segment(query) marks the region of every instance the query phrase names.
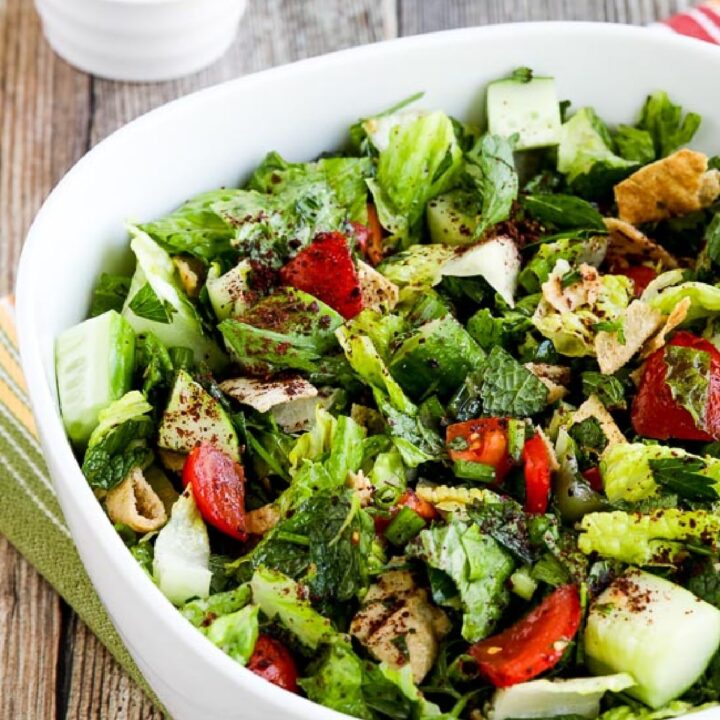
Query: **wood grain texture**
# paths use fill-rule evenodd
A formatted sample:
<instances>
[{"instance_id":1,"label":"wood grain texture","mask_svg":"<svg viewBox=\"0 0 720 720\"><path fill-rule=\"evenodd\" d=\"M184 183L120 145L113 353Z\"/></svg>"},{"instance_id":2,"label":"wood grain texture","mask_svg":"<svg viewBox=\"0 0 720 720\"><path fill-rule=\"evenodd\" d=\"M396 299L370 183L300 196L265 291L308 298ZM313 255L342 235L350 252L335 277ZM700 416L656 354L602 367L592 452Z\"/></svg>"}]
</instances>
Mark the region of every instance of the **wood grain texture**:
<instances>
[{"instance_id":1,"label":"wood grain texture","mask_svg":"<svg viewBox=\"0 0 720 720\"><path fill-rule=\"evenodd\" d=\"M133 118L178 96L249 72L346 47L404 35L463 26L512 21L564 19L648 23L687 7L688 0L252 0L235 44L222 60L201 73L174 82L138 85L94 79L73 69L52 54L44 40L30 0L0 0L0 295L11 289L21 244L31 219L49 190L84 151ZM93 636L17 553L0 537L0 717L28 720L65 719L159 720L159 715Z\"/></svg>"}]
</instances>

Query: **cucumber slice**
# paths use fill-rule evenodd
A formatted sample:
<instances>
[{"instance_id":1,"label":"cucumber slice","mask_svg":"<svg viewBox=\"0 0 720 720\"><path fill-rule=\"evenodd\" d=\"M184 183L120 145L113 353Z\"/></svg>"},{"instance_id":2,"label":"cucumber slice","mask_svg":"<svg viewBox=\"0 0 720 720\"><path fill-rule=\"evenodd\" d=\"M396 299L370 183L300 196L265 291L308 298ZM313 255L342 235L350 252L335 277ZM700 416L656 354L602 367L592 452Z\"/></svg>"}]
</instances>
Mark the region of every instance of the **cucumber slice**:
<instances>
[{"instance_id":1,"label":"cucumber slice","mask_svg":"<svg viewBox=\"0 0 720 720\"><path fill-rule=\"evenodd\" d=\"M135 335L127 321L113 309L94 318L85 321L65 331L57 338L55 346L56 375L62 418L68 435L73 442L83 446L97 424L99 412L130 390L135 354Z\"/></svg>"},{"instance_id":2,"label":"cucumber slice","mask_svg":"<svg viewBox=\"0 0 720 720\"><path fill-rule=\"evenodd\" d=\"M181 370L177 375L168 405L163 415L158 431L158 446L163 449L181 453L189 453L201 442L208 442L226 453L236 461L240 460L239 442L232 422L219 402L213 397L185 371Z\"/></svg>"},{"instance_id":3,"label":"cucumber slice","mask_svg":"<svg viewBox=\"0 0 720 720\"><path fill-rule=\"evenodd\" d=\"M196 363L205 362L214 370L220 369L226 362L226 358L216 343L204 334L201 322L192 304L178 287L175 267L169 254L156 243L147 233L131 227L132 234L131 247L137 259L137 266L122 313L138 335L151 332L168 348L183 347L192 349ZM137 296L141 293L150 296L154 303L153 312L140 308Z\"/></svg>"},{"instance_id":4,"label":"cucumber slice","mask_svg":"<svg viewBox=\"0 0 720 720\"><path fill-rule=\"evenodd\" d=\"M210 301L218 320L223 320L233 316L241 315L256 300L256 294L250 288L248 284L248 276L251 270L250 261L246 259L241 261L232 269L221 275L216 264L211 267L208 273L206 285Z\"/></svg>"},{"instance_id":5,"label":"cucumber slice","mask_svg":"<svg viewBox=\"0 0 720 720\"><path fill-rule=\"evenodd\" d=\"M433 243L442 243L448 245L467 245L473 243L474 234L479 221L479 216L477 208L477 201L471 197L469 193L457 190L440 195L428 202L426 212L429 232Z\"/></svg>"},{"instance_id":6,"label":"cucumber slice","mask_svg":"<svg viewBox=\"0 0 720 720\"><path fill-rule=\"evenodd\" d=\"M682 587L660 577L634 569L612 583L591 606L584 635L584 644L588 667L593 673L626 672L634 677L636 685L627 692L656 710L683 694L702 674L720 645L720 611Z\"/></svg>"},{"instance_id":7,"label":"cucumber slice","mask_svg":"<svg viewBox=\"0 0 720 720\"><path fill-rule=\"evenodd\" d=\"M518 134L519 139L515 146L515 150L521 150L558 145L560 141L561 125L560 107L554 78L546 77L536 77L526 82L521 80L510 78L497 81L490 84L487 89L487 110L489 133L507 137Z\"/></svg>"}]
</instances>

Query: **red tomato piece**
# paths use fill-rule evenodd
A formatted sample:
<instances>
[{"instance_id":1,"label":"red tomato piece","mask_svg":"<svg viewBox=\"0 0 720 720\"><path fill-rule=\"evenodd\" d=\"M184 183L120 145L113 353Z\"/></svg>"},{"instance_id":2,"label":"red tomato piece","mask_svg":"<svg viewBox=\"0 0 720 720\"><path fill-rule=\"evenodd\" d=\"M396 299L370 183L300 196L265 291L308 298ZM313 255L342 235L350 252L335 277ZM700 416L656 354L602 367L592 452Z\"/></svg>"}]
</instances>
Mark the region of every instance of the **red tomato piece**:
<instances>
[{"instance_id":1,"label":"red tomato piece","mask_svg":"<svg viewBox=\"0 0 720 720\"><path fill-rule=\"evenodd\" d=\"M282 282L314 296L334 309L347 319L354 317L362 310L362 296L356 267L350 252L347 239L339 232L319 233L310 245L304 248L279 271Z\"/></svg>"},{"instance_id":2,"label":"red tomato piece","mask_svg":"<svg viewBox=\"0 0 720 720\"><path fill-rule=\"evenodd\" d=\"M399 497L397 503L391 510L388 516L375 515L374 522L376 534L382 535L402 507L408 507L414 511L428 523L439 516L433 504L422 499L412 490L408 489Z\"/></svg>"},{"instance_id":3,"label":"red tomato piece","mask_svg":"<svg viewBox=\"0 0 720 720\"><path fill-rule=\"evenodd\" d=\"M297 681L298 671L293 657L287 648L279 640L261 633L258 638L252 655L247 665L248 669L268 681L288 691L298 693Z\"/></svg>"},{"instance_id":4,"label":"red tomato piece","mask_svg":"<svg viewBox=\"0 0 720 720\"><path fill-rule=\"evenodd\" d=\"M566 585L557 589L521 620L506 630L471 646L468 652L478 663L480 674L497 687L506 687L529 680L556 665L578 630L581 618L580 596L575 585Z\"/></svg>"},{"instance_id":5,"label":"red tomato piece","mask_svg":"<svg viewBox=\"0 0 720 720\"><path fill-rule=\"evenodd\" d=\"M184 464L182 478L184 486L191 485L196 504L204 520L222 532L240 541L247 539L246 526L244 472L242 466L226 454L209 443L203 442L189 454Z\"/></svg>"},{"instance_id":6,"label":"red tomato piece","mask_svg":"<svg viewBox=\"0 0 720 720\"><path fill-rule=\"evenodd\" d=\"M602 478L599 467L595 466L588 469L581 473L583 477L587 480L593 490L600 493L603 489Z\"/></svg>"},{"instance_id":7,"label":"red tomato piece","mask_svg":"<svg viewBox=\"0 0 720 720\"><path fill-rule=\"evenodd\" d=\"M453 461L462 460L487 464L495 468L497 482L500 482L512 467L512 461L508 448L507 419L494 417L477 419L451 425L447 428L446 437L450 457Z\"/></svg>"},{"instance_id":8,"label":"red tomato piece","mask_svg":"<svg viewBox=\"0 0 720 720\"><path fill-rule=\"evenodd\" d=\"M526 489L525 512L533 514L544 514L547 510L551 485L551 472L549 451L540 433L536 435L525 443L522 454Z\"/></svg>"},{"instance_id":9,"label":"red tomato piece","mask_svg":"<svg viewBox=\"0 0 720 720\"><path fill-rule=\"evenodd\" d=\"M657 273L653 268L643 265L637 265L624 268L619 268L613 271L615 274L624 275L633 281L634 287L634 293L636 297L640 296L652 280L657 277Z\"/></svg>"},{"instance_id":10,"label":"red tomato piece","mask_svg":"<svg viewBox=\"0 0 720 720\"><path fill-rule=\"evenodd\" d=\"M710 365L708 399L705 414L705 426L698 429L691 414L673 399L671 390L665 380L667 368L665 361L665 348L659 349L647 359L637 394L632 405L631 418L634 430L639 436L665 440L671 438L675 439L708 441L720 438L720 353L711 343L688 332L682 330L674 336L669 345L688 347L710 353Z\"/></svg>"}]
</instances>

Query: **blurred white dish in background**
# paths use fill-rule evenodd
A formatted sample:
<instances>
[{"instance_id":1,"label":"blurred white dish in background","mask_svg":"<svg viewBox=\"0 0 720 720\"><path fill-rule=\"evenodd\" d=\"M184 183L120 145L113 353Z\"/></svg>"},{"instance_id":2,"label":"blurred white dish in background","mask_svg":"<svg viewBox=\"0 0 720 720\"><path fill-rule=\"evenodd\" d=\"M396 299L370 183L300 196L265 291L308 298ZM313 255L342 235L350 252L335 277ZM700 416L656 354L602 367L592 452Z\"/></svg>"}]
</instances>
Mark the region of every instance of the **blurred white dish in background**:
<instances>
[{"instance_id":1,"label":"blurred white dish in background","mask_svg":"<svg viewBox=\"0 0 720 720\"><path fill-rule=\"evenodd\" d=\"M52 48L68 62L86 72L109 79L144 82L168 80L193 73L213 63L225 53L235 38L240 20L246 8L247 0L36 0L35 4L42 21L44 32Z\"/></svg>"}]
</instances>

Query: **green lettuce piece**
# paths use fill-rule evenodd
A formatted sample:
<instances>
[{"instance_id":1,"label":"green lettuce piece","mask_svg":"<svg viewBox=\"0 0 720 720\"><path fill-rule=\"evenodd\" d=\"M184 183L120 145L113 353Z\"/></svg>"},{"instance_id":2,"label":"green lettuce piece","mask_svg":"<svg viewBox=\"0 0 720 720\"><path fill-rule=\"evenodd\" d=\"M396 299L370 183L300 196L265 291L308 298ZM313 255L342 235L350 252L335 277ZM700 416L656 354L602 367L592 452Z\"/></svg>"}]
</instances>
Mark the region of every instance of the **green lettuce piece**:
<instances>
[{"instance_id":1,"label":"green lettuce piece","mask_svg":"<svg viewBox=\"0 0 720 720\"><path fill-rule=\"evenodd\" d=\"M334 332L344 320L336 311L312 296L294 288L286 287L277 290L256 304L239 318L223 320L218 326L235 361L247 372L254 375L265 375L285 369L293 369L314 372L321 357L336 347Z\"/></svg>"},{"instance_id":2,"label":"green lettuce piece","mask_svg":"<svg viewBox=\"0 0 720 720\"><path fill-rule=\"evenodd\" d=\"M489 351L497 345L507 350L511 350L521 342L527 332L533 328L530 317L523 312L507 311L499 316L494 315L488 308L481 308L468 320L467 327L468 332L483 350Z\"/></svg>"},{"instance_id":3,"label":"green lettuce piece","mask_svg":"<svg viewBox=\"0 0 720 720\"><path fill-rule=\"evenodd\" d=\"M684 450L664 445L647 445L640 443L623 443L609 446L603 454L600 465L605 493L611 502L621 501L636 502L658 495L658 486L654 478L650 463L658 460L699 461L706 467L696 472L718 482L717 487L720 491L720 460L709 456L702 458Z\"/></svg>"},{"instance_id":4,"label":"green lettuce piece","mask_svg":"<svg viewBox=\"0 0 720 720\"><path fill-rule=\"evenodd\" d=\"M367 181L375 202L381 224L391 233L390 244L406 248L416 236L423 218L427 201L451 187L462 165L462 152L457 142L452 122L448 116L439 111L420 115L409 123L391 128L388 147L380 151L376 178Z\"/></svg>"},{"instance_id":5,"label":"green lettuce piece","mask_svg":"<svg viewBox=\"0 0 720 720\"><path fill-rule=\"evenodd\" d=\"M136 338L135 373L142 377L142 392L147 398L158 388L170 389L173 379L173 362L169 352L153 333L148 333L144 336Z\"/></svg>"},{"instance_id":6,"label":"green lettuce piece","mask_svg":"<svg viewBox=\"0 0 720 720\"><path fill-rule=\"evenodd\" d=\"M322 705L354 717L374 720L375 715L367 705L363 691L363 686L365 677L364 664L347 643L343 641L337 641L328 645L319 661L310 667L311 675L300 679L298 683L309 699Z\"/></svg>"},{"instance_id":7,"label":"green lettuce piece","mask_svg":"<svg viewBox=\"0 0 720 720\"><path fill-rule=\"evenodd\" d=\"M261 566L255 572L250 583L254 601L269 619L276 620L296 637L302 645L311 650L317 650L322 644L331 640L335 634L329 619L315 611L308 600L304 599L305 595L300 585L280 572Z\"/></svg>"},{"instance_id":8,"label":"green lettuce piece","mask_svg":"<svg viewBox=\"0 0 720 720\"><path fill-rule=\"evenodd\" d=\"M636 703L631 707L626 705L612 708L601 714L598 720L664 720L689 715L705 708L716 707L716 703L700 706L695 706L691 703L679 700L674 700L664 707L657 710L652 710Z\"/></svg>"},{"instance_id":9,"label":"green lettuce piece","mask_svg":"<svg viewBox=\"0 0 720 720\"><path fill-rule=\"evenodd\" d=\"M584 516L580 524L581 533L578 538L578 547L585 554L596 552L603 557L612 558L629 564L646 565L667 565L682 559L687 553L683 543L706 546L716 550L718 536L720 532L720 514L703 510L686 511L667 507L648 514L630 513L620 511L591 513Z\"/></svg>"},{"instance_id":10,"label":"green lettuce piece","mask_svg":"<svg viewBox=\"0 0 720 720\"><path fill-rule=\"evenodd\" d=\"M569 265L576 266L584 263L597 267L604 261L607 248L607 238L601 235L596 235L588 239L561 238L554 242L543 243L521 271L518 277L518 282L527 292L534 293L539 292L543 283L547 281L558 260L565 260Z\"/></svg>"},{"instance_id":11,"label":"green lettuce piece","mask_svg":"<svg viewBox=\"0 0 720 720\"><path fill-rule=\"evenodd\" d=\"M698 319L713 316L720 312L720 288L715 286L700 282L690 281L664 289L658 295L648 300L649 305L665 314L669 314L682 299L689 298L691 302L686 318L684 322L691 322Z\"/></svg>"},{"instance_id":12,"label":"green lettuce piece","mask_svg":"<svg viewBox=\"0 0 720 720\"><path fill-rule=\"evenodd\" d=\"M148 415L153 409L140 392L131 391L99 412L99 422L91 434L83 460L82 470L92 488L103 490L110 490L124 480L133 468L138 467L144 469L152 463L153 455L146 442L154 431L153 421Z\"/></svg>"},{"instance_id":13,"label":"green lettuce piece","mask_svg":"<svg viewBox=\"0 0 720 720\"><path fill-rule=\"evenodd\" d=\"M573 195L552 194L525 195L522 200L523 207L530 216L539 221L546 227L555 228L567 228L590 229L604 233L606 229L602 216L596 208L587 201Z\"/></svg>"},{"instance_id":14,"label":"green lettuce piece","mask_svg":"<svg viewBox=\"0 0 720 720\"><path fill-rule=\"evenodd\" d=\"M368 189L365 179L372 176L374 170L371 158L339 157L325 158L309 163L289 163L276 152L270 152L254 172L247 184L247 188L263 193L282 194L294 186L300 187L312 182L326 182L334 193L338 204L348 211L348 219L367 224L367 201Z\"/></svg>"},{"instance_id":15,"label":"green lettuce piece","mask_svg":"<svg viewBox=\"0 0 720 720\"><path fill-rule=\"evenodd\" d=\"M456 254L453 248L442 244L419 245L418 244L391 256L378 266L377 270L394 283L400 286L435 286L442 280L442 266Z\"/></svg>"},{"instance_id":16,"label":"green lettuce piece","mask_svg":"<svg viewBox=\"0 0 720 720\"><path fill-rule=\"evenodd\" d=\"M348 416L342 415L337 418L337 424L332 439L329 456L325 464L331 479L339 485L343 484L346 480L349 472L358 472L363 458L363 448L362 443L366 436L366 429L358 424Z\"/></svg>"},{"instance_id":17,"label":"green lettuce piece","mask_svg":"<svg viewBox=\"0 0 720 720\"><path fill-rule=\"evenodd\" d=\"M217 618L207 627L206 636L210 641L237 662L244 666L248 663L253 652L259 634L258 607L253 605L247 605L241 609Z\"/></svg>"},{"instance_id":18,"label":"green lettuce piece","mask_svg":"<svg viewBox=\"0 0 720 720\"><path fill-rule=\"evenodd\" d=\"M393 340L408 330L408 325L405 319L398 315L390 313L383 313L370 309L365 309L346 324L352 331L369 337L384 362L388 361L391 353L390 346Z\"/></svg>"},{"instance_id":19,"label":"green lettuce piece","mask_svg":"<svg viewBox=\"0 0 720 720\"><path fill-rule=\"evenodd\" d=\"M315 411L315 421L311 429L299 437L288 455L290 466L292 471L296 470L303 460L314 460L329 451L337 424L337 419L325 409L318 405Z\"/></svg>"},{"instance_id":20,"label":"green lettuce piece","mask_svg":"<svg viewBox=\"0 0 720 720\"><path fill-rule=\"evenodd\" d=\"M375 490L374 503L387 508L392 507L405 490L407 485L407 475L401 454L397 447L393 447L389 451L378 453L368 477Z\"/></svg>"},{"instance_id":21,"label":"green lettuce piece","mask_svg":"<svg viewBox=\"0 0 720 720\"><path fill-rule=\"evenodd\" d=\"M649 95L642 109L637 127L649 133L652 139L656 158L661 158L670 154L680 147L689 143L697 131L701 123L701 116L696 113L690 112L684 115L681 106L673 104L666 92L662 91L657 91Z\"/></svg>"},{"instance_id":22,"label":"green lettuce piece","mask_svg":"<svg viewBox=\"0 0 720 720\"><path fill-rule=\"evenodd\" d=\"M215 204L226 202L234 197L239 191L231 189L221 189L204 193L193 198L169 215L154 221L142 224L138 226L169 253L187 253L208 262L231 251L231 241L235 233L233 226L214 209Z\"/></svg>"},{"instance_id":23,"label":"green lettuce piece","mask_svg":"<svg viewBox=\"0 0 720 720\"><path fill-rule=\"evenodd\" d=\"M564 174L571 188L581 196L593 198L604 195L617 183L629 175L640 166L637 162L624 159L615 153L611 136L606 126L591 108L586 107L581 109L562 125L558 156L557 170Z\"/></svg>"},{"instance_id":24,"label":"green lettuce piece","mask_svg":"<svg viewBox=\"0 0 720 720\"><path fill-rule=\"evenodd\" d=\"M422 531L409 547L411 555L421 558L431 567L444 572L453 580L459 592L463 613L462 636L471 643L489 636L509 602L510 596L506 584L515 567L512 556L491 537L483 534L476 525L469 526L453 518L447 525L439 525Z\"/></svg>"},{"instance_id":25,"label":"green lettuce piece","mask_svg":"<svg viewBox=\"0 0 720 720\"><path fill-rule=\"evenodd\" d=\"M119 313L122 309L130 287L131 278L127 276L104 273L102 273L94 289L89 314L91 318L100 315L109 310L114 310Z\"/></svg>"},{"instance_id":26,"label":"green lettuce piece","mask_svg":"<svg viewBox=\"0 0 720 720\"><path fill-rule=\"evenodd\" d=\"M513 204L517 198L519 182L514 163L512 141L496 135L487 134L481 137L466 157L465 172L482 199L480 218L474 232L474 239L480 239L489 228L509 218Z\"/></svg>"},{"instance_id":27,"label":"green lettuce piece","mask_svg":"<svg viewBox=\"0 0 720 720\"><path fill-rule=\"evenodd\" d=\"M619 155L623 158L643 165L652 162L656 159L656 154L653 137L649 131L626 125L620 125L613 137Z\"/></svg>"},{"instance_id":28,"label":"green lettuce piece","mask_svg":"<svg viewBox=\"0 0 720 720\"><path fill-rule=\"evenodd\" d=\"M392 667L383 661L379 666L380 673L384 676L386 680L392 682L413 705L415 709L414 715L422 719L434 717L451 719L452 715L446 716L441 713L438 706L426 700L413 681L411 668L408 664L400 668Z\"/></svg>"},{"instance_id":29,"label":"green lettuce piece","mask_svg":"<svg viewBox=\"0 0 720 720\"><path fill-rule=\"evenodd\" d=\"M181 606L194 597L208 598L212 573L209 568L210 547L207 529L193 497L192 491L189 486L173 505L169 522L160 530L155 542L153 565L153 578L163 593L174 605Z\"/></svg>"},{"instance_id":30,"label":"green lettuce piece","mask_svg":"<svg viewBox=\"0 0 720 720\"><path fill-rule=\"evenodd\" d=\"M204 628L209 626L213 619L236 612L250 603L252 596L249 584L243 584L232 590L217 593L203 599L196 599L186 603L180 609L181 614L196 627Z\"/></svg>"},{"instance_id":31,"label":"green lettuce piece","mask_svg":"<svg viewBox=\"0 0 720 720\"><path fill-rule=\"evenodd\" d=\"M542 335L552 341L558 353L572 357L593 356L595 353L594 340L599 324L622 322L623 315L632 297L632 285L628 278L618 275L601 275L599 291L594 305L581 305L571 312L560 312L543 298L540 302L533 318L533 324ZM571 268L564 260L559 260L556 265L553 274L565 275Z\"/></svg>"}]
</instances>

